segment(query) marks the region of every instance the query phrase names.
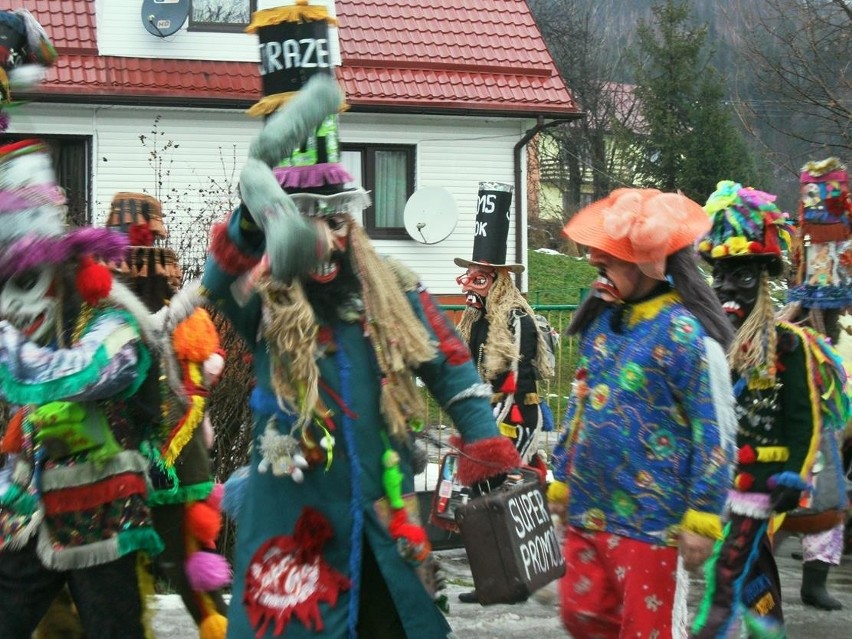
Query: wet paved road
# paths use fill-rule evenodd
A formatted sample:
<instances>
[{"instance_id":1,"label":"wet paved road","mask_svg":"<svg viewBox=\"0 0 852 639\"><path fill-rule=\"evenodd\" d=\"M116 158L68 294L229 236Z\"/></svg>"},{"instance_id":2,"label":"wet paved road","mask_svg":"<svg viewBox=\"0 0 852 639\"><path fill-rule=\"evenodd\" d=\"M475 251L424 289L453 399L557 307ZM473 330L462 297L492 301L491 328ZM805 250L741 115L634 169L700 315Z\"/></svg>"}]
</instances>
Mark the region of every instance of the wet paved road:
<instances>
[{"instance_id":1,"label":"wet paved road","mask_svg":"<svg viewBox=\"0 0 852 639\"><path fill-rule=\"evenodd\" d=\"M473 583L463 550L445 550L439 552L448 580L447 592L450 602L449 620L459 639L552 639L568 637L558 621L553 588L548 587L524 604L482 607L477 604L462 604L457 601L458 594L471 588ZM784 607L790 639L852 639L852 556L845 556L843 565L832 570L829 579L830 591L844 604L844 610L836 612L824 612L802 605L799 599L800 563L790 557L791 551L799 549L797 540L791 539L784 542L778 552L778 562L783 584ZM176 596L160 597L154 623L156 639L194 639L198 635L189 617L183 610ZM695 611L703 585L695 580L690 591L690 609Z\"/></svg>"}]
</instances>

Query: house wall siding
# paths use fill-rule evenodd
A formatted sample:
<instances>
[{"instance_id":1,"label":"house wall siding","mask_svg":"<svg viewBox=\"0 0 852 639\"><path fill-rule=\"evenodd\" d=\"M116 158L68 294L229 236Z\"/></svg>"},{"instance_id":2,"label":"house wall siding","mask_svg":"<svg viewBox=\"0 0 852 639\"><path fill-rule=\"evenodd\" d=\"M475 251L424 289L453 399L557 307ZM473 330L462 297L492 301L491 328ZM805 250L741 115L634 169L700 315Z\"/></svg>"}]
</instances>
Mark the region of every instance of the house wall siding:
<instances>
[{"instance_id":1,"label":"house wall siding","mask_svg":"<svg viewBox=\"0 0 852 639\"><path fill-rule=\"evenodd\" d=\"M132 107L92 107L56 104L30 104L16 111L9 132L33 135L86 135L92 137L93 223L104 224L113 195L119 191L139 191L156 195L163 202L167 225L172 229L171 245L184 248L199 260L203 257L210 222L225 215L236 198L237 179L251 142L261 125L238 111ZM437 294L457 294L455 279L461 270L452 262L455 257L471 258L478 183L485 180L513 183L513 148L530 122L466 117L405 116L345 113L341 117L341 141L355 143L380 142L417 145L415 187L442 186L454 196L458 209L458 224L450 237L438 244L424 245L411 240L377 240L375 244L380 253L395 256L421 275L424 284ZM513 202L507 256L513 261L515 253L515 207Z\"/></svg>"},{"instance_id":2,"label":"house wall siding","mask_svg":"<svg viewBox=\"0 0 852 639\"><path fill-rule=\"evenodd\" d=\"M179 59L245 62L259 62L257 35L240 32L201 32L188 30L188 19L175 34L163 38L157 37L148 32L143 23L141 0L95 0L98 24L97 34L99 54L105 56ZM332 64L340 65L340 52L336 26L329 26L329 46ZM312 0L311 5L325 5L332 16L336 15L333 0ZM279 0L258 0L258 9L285 4Z\"/></svg>"}]
</instances>

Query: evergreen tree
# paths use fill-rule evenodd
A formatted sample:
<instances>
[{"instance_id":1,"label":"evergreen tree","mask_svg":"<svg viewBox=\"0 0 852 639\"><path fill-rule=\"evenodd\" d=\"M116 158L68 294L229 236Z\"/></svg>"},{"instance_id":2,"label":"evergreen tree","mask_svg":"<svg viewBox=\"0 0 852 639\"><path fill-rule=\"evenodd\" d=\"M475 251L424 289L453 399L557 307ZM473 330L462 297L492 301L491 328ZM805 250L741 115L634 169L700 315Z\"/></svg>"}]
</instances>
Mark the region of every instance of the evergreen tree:
<instances>
[{"instance_id":1,"label":"evergreen tree","mask_svg":"<svg viewBox=\"0 0 852 639\"><path fill-rule=\"evenodd\" d=\"M719 180L730 179L747 186L752 185L760 188L764 181L759 179L753 156L742 131L734 122L732 107L724 100L723 83L712 69L708 69L704 79L700 83L692 113L691 128L686 136L685 154L677 187L690 197L702 204L715 189Z\"/></svg>"},{"instance_id":2,"label":"evergreen tree","mask_svg":"<svg viewBox=\"0 0 852 639\"><path fill-rule=\"evenodd\" d=\"M690 0L667 0L652 6L653 21L640 21L637 30L637 46L631 58L637 85L635 92L645 123L639 130L622 132L631 138L638 179L641 183L667 191L680 190L697 201L703 202L714 189L717 180L728 179L749 183L755 177L749 150L731 117L732 111L724 103L724 85L708 63L712 52L706 50L707 26L693 24L690 18L692 9Z\"/></svg>"}]
</instances>

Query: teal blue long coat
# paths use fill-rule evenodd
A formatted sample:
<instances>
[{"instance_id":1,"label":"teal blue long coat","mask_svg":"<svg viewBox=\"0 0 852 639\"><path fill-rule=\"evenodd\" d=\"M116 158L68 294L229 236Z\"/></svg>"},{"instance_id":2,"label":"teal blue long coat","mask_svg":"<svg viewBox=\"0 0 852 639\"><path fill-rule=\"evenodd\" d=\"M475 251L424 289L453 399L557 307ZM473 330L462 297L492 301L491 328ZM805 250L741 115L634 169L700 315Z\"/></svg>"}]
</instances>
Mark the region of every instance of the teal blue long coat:
<instances>
[{"instance_id":1,"label":"teal blue long coat","mask_svg":"<svg viewBox=\"0 0 852 639\"><path fill-rule=\"evenodd\" d=\"M255 639L257 627L252 626L244 603L247 573L259 547L272 538L293 535L295 525L305 506L318 510L330 523L334 534L322 550L322 559L335 571L351 580L350 588L341 592L335 604L321 603L319 609L323 630L311 630L294 615L287 621L282 634L275 634L275 621L270 622L263 637L355 637L362 544L370 546L388 586L409 639L438 639L452 636L449 625L417 577L414 567L403 559L383 523L377 517L374 503L384 497L381 459L386 447L386 427L379 409L380 375L373 350L360 324L339 323L332 327L336 351L318 359L322 382L320 392L325 405L333 411L335 445L331 468L312 468L305 473L304 483L295 483L289 476L277 477L271 472L259 473L259 439L270 417L277 416L276 429L287 433L287 416L276 409L270 385L270 365L267 344L257 338L261 313L260 300L256 295L241 307L230 294L239 269L223 266L214 246L202 280L206 295L226 314L252 350L256 385L252 396L253 440L249 475L236 526L233 593L228 615L230 639ZM438 401L445 406L467 444L503 440L496 428L488 398L474 391L481 382L456 332L423 289L405 292L410 304L439 347L437 357L415 370ZM227 229L227 238L240 252L258 254L263 245L251 246L241 234L235 212ZM390 440L400 455L404 476L403 493L414 491L409 451Z\"/></svg>"}]
</instances>

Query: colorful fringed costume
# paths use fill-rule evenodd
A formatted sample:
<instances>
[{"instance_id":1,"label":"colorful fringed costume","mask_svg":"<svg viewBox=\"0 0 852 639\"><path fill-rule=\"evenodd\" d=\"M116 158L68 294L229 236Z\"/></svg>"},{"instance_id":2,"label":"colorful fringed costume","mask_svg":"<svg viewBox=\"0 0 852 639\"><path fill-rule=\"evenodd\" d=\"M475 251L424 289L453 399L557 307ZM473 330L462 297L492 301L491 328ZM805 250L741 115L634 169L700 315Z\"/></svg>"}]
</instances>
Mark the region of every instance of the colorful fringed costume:
<instances>
[{"instance_id":1,"label":"colorful fringed costume","mask_svg":"<svg viewBox=\"0 0 852 639\"><path fill-rule=\"evenodd\" d=\"M69 582L87 634L102 637L143 637L142 604L137 577L137 554L155 554L163 548L147 505L147 462L138 449L159 422L158 370L152 363L153 327L142 303L112 278L107 268L93 261L120 259L126 240L109 230L88 228L65 230L61 191L56 187L48 153L40 142L24 141L0 148L0 181L7 190L0 216L0 317L0 398L22 408L16 463L11 483L0 497L0 583L9 585L0 594L0 636L28 637L59 590Z\"/></svg>"},{"instance_id":2,"label":"colorful fringed costume","mask_svg":"<svg viewBox=\"0 0 852 639\"><path fill-rule=\"evenodd\" d=\"M230 583L231 573L227 561L216 552L216 543L222 524L220 508L222 486L214 483L209 451L212 440L212 428L205 414L209 392L221 373L224 362L217 331L209 315L202 308L195 308L187 318L179 322L174 329L166 322L165 337L171 340L174 366L166 369L167 373L177 379L181 387L177 400L167 402L166 413L168 417L155 458L159 460L152 470L153 491L149 498L156 528L166 545L156 564L159 572L180 595L188 611L199 628L199 639L224 639L226 632L226 607L221 590ZM168 310L174 312L188 296L180 292Z\"/></svg>"},{"instance_id":3,"label":"colorful fringed costume","mask_svg":"<svg viewBox=\"0 0 852 639\"><path fill-rule=\"evenodd\" d=\"M500 436L467 349L417 278L401 264L379 258L354 216L369 204L363 189L344 189L345 172L337 162L336 113L343 100L338 87L327 73L318 73L268 120L240 176L241 204L227 223L214 227L202 292L226 315L252 352L256 381L251 392L252 442L249 465L226 482L223 506L237 526L232 597L228 613L228 638L241 639L322 637L436 639L450 636L450 627L417 575L417 565L430 550L416 513L408 509L413 486L411 431L422 427L422 400L413 378L419 376L453 420L463 437L463 480L472 483L517 467L521 461L508 440ZM266 27L285 27L281 12L255 14L255 20Z\"/></svg>"},{"instance_id":4,"label":"colorful fringed costume","mask_svg":"<svg viewBox=\"0 0 852 639\"><path fill-rule=\"evenodd\" d=\"M562 619L572 636L616 638L630 636L682 637L685 633L688 580L683 566L692 569L702 558L694 553L708 554L721 532L720 516L724 508L735 427L733 400L723 346L732 334L720 311L707 304L713 294L700 275L690 246L709 226L701 206L684 197L652 190L621 189L580 212L564 229L569 238L591 247L590 262L601 270L592 296L584 302L569 330L580 335L580 356L562 434L553 455L554 480L547 494L553 508L561 506L567 523L564 550L567 567L560 589ZM659 223L667 228L657 234L648 230Z\"/></svg>"},{"instance_id":5,"label":"colorful fringed costume","mask_svg":"<svg viewBox=\"0 0 852 639\"><path fill-rule=\"evenodd\" d=\"M792 254L793 271L788 279L788 305L782 312L783 318L805 324L809 335L815 335L814 351L821 369L818 376L823 383L823 405L827 410L823 424L820 447L813 478L814 490L799 508L788 515L782 522L781 533L802 533L803 563L801 597L804 603L824 610L839 610L843 604L827 592L826 581L831 566L839 565L844 545L844 526L846 518L846 480L841 452L843 423L837 400L843 384L831 370L843 373L843 364L831 346L839 345L840 331L839 318L845 308L852 308L852 199L849 195L847 170L836 157L802 166L798 221ZM816 331L823 333L826 337L819 337Z\"/></svg>"},{"instance_id":6,"label":"colorful fringed costume","mask_svg":"<svg viewBox=\"0 0 852 639\"><path fill-rule=\"evenodd\" d=\"M722 349L706 336L698 321L684 308L676 293L664 290L648 300L605 311L582 334L576 379L565 421L566 428L554 453L554 479L567 484L569 495L567 524L578 530L594 531L612 536L614 543L640 542L651 562L664 562L667 572L657 581L664 590L651 592L663 602L685 597L683 578L677 581L677 542L681 526L715 536L722 534L719 520L730 475L726 466L732 454L733 424L724 425L726 373ZM583 610L581 575L588 567L576 563L578 552L565 555L576 573L571 605ZM682 610L670 610L668 622L676 628L686 622ZM611 331L615 315L624 317L622 332ZM586 631L591 635L600 630L590 619ZM638 622L639 607L624 615Z\"/></svg>"},{"instance_id":7,"label":"colorful fringed costume","mask_svg":"<svg viewBox=\"0 0 852 639\"><path fill-rule=\"evenodd\" d=\"M773 195L724 180L705 205L714 227L698 248L713 267L714 289L738 332L728 355L733 377L738 419L736 472L729 498L729 516L723 537L706 568L708 585L690 637L726 639L744 621L751 637L785 637L777 568L773 558L770 530L773 513L785 513L795 508L808 484L807 479L819 445L821 421L819 388L815 385L816 365L806 335L789 324L776 322L769 290L769 275L781 272L781 253L789 247L790 229L786 214L776 207Z\"/></svg>"},{"instance_id":8,"label":"colorful fringed costume","mask_svg":"<svg viewBox=\"0 0 852 639\"><path fill-rule=\"evenodd\" d=\"M231 298L231 286L241 272L225 251L215 250L203 280L212 301L220 306L253 350L257 382L251 398L255 416L251 466L239 499L233 602L229 611L229 637L251 639L259 626L263 637L277 636L285 628L287 637L356 637L359 602L374 595L363 591L364 563L371 564L370 583L388 584L390 609L378 614L398 614L409 639L431 639L450 635L446 622L419 580L413 566L403 558L375 506L385 495L382 459L386 449L387 420L380 410L382 383L376 365L376 355L364 323L339 321L319 328L317 344L321 404L329 408L303 430L296 427L296 415L279 405L271 385L268 341L257 337L262 315L260 299L256 295L242 308ZM466 471L464 481L474 483L498 471L516 467L519 461L509 441L498 435L487 397L469 392L480 383L466 348L427 292L411 282L402 289L414 315L438 346L434 356L413 370L424 380L464 435L466 453L483 463ZM346 577L335 582L336 598L316 601L318 623L266 624L280 617L289 618L288 590L255 577L291 565L261 552L262 545L282 540L296 528L304 508L316 508L329 523L334 534L321 553L332 574ZM297 483L287 474L276 475L274 461L264 473L264 456L274 441L293 432L297 451L309 444L304 454L325 452L320 443L333 436L333 455L320 455L321 463L304 473L304 483ZM239 229L245 213L238 209L215 247L231 247L232 255L259 256ZM390 443L399 455L403 476L402 493L412 493L411 450L394 438ZM281 604L262 604L279 599Z\"/></svg>"},{"instance_id":9,"label":"colorful fringed costume","mask_svg":"<svg viewBox=\"0 0 852 639\"><path fill-rule=\"evenodd\" d=\"M152 487L148 502L152 509L154 526L166 546L154 564L157 574L179 593L188 611L198 626L200 639L224 639L226 630L225 606L221 588L230 582L230 569L226 560L215 552L215 544L221 525L219 506L221 487L214 486L208 446L212 444L212 430L205 413L212 384L217 381L224 363L217 331L209 315L199 307L198 283L190 283L176 295L182 276L177 254L163 243L168 234L160 201L145 193L119 192L113 197L107 227L125 234L131 243L123 259L109 265L127 281L128 285L154 315L159 340L157 357L161 370L161 428L153 434L145 449L151 468L150 476Z\"/></svg>"}]
</instances>

